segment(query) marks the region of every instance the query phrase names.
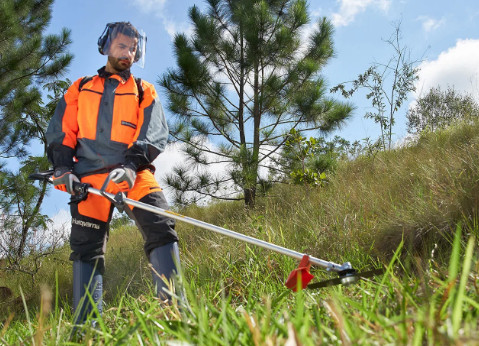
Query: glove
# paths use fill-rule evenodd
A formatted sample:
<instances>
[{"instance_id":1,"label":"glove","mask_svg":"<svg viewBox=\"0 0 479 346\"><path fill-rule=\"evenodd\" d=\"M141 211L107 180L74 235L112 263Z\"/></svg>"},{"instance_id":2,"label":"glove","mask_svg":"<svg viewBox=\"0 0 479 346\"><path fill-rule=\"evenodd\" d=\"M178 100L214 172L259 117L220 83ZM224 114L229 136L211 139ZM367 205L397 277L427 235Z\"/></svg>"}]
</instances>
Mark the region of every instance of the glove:
<instances>
[{"instance_id":1,"label":"glove","mask_svg":"<svg viewBox=\"0 0 479 346\"><path fill-rule=\"evenodd\" d=\"M55 168L53 178L52 178L55 189L62 191L67 192L75 196L75 192L73 186L73 182L80 182L76 175L73 174L69 168L65 167L59 167Z\"/></svg>"},{"instance_id":2,"label":"glove","mask_svg":"<svg viewBox=\"0 0 479 346\"><path fill-rule=\"evenodd\" d=\"M131 167L127 165L122 167L114 169L110 172L109 177L114 183L116 183L122 192L126 192L132 188L135 182L136 178L136 171Z\"/></svg>"}]
</instances>

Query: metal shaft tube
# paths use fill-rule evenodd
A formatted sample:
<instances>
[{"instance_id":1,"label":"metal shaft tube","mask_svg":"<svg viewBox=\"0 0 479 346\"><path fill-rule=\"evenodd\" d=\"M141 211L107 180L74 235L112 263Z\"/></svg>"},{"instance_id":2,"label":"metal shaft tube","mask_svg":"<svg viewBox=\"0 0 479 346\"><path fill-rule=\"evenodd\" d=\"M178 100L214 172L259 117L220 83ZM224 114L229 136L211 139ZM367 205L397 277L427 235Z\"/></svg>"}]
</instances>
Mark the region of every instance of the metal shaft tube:
<instances>
[{"instance_id":1,"label":"metal shaft tube","mask_svg":"<svg viewBox=\"0 0 479 346\"><path fill-rule=\"evenodd\" d=\"M124 202L129 205L167 217L193 225L205 229L264 248L296 259L300 261L305 254L304 254L249 236L239 233L211 224L182 215L175 212L146 204L141 202L126 198L122 198ZM338 272L347 269L351 269L351 266L349 262L342 265L335 263L326 261L310 256L309 257L310 263L327 269L333 271ZM115 195L90 187L89 187L87 192L102 196L106 196L110 199L114 199Z\"/></svg>"}]
</instances>

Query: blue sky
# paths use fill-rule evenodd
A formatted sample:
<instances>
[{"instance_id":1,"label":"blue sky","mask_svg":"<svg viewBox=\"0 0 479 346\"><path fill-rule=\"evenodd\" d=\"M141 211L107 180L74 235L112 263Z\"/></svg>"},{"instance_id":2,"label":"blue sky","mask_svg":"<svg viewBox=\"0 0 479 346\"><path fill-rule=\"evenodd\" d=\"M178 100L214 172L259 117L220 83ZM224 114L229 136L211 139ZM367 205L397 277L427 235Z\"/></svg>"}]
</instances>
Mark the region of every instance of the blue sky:
<instances>
[{"instance_id":1,"label":"blue sky","mask_svg":"<svg viewBox=\"0 0 479 346\"><path fill-rule=\"evenodd\" d=\"M324 16L328 17L336 27L334 37L336 56L325 68L324 73L329 86L354 79L374 62L387 63L392 55L391 48L384 41L393 33L394 23L401 22L402 42L411 50L411 59L422 59L420 77L417 86L417 92L409 98L412 103L419 94L427 92L432 86L452 86L461 91L467 92L479 99L479 5L477 0L436 1L432 0L313 0L308 2L312 23ZM205 9L205 1L137 0L97 1L87 0L77 1L57 0L54 6L49 32L57 33L64 27L70 28L73 42L69 48L75 57L66 76L73 81L82 76L95 74L97 69L104 65L106 58L97 52L97 40L107 22L127 20L144 30L148 37L145 68L132 67L133 74L154 83L165 104L165 98L156 81L169 68L175 68L172 45L174 33L191 31L187 10L194 5ZM363 115L370 109L364 94L359 93L351 100L357 108L352 119L337 134L351 141L366 138L377 139L380 128L371 120L364 119ZM54 215L67 207L67 197L60 192L52 190L44 208L49 215ZM178 155L172 149L158 158L156 164L159 169L158 178L171 167ZM397 117L397 123L394 131L398 140L406 135L405 116L407 104ZM335 98L342 99L338 93Z\"/></svg>"}]
</instances>

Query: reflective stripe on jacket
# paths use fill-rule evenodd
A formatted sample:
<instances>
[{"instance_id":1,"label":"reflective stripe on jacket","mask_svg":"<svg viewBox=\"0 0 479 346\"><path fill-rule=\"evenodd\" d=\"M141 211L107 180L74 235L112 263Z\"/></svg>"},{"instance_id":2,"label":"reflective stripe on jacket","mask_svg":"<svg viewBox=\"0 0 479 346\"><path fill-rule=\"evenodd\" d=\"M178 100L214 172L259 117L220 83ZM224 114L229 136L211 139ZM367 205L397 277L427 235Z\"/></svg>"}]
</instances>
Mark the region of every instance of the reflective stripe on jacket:
<instances>
[{"instance_id":1,"label":"reflective stripe on jacket","mask_svg":"<svg viewBox=\"0 0 479 346\"><path fill-rule=\"evenodd\" d=\"M128 163L138 168L151 163L165 148L168 135L168 129L163 110L154 86L148 82L142 81L143 93L143 101L139 104L138 89L134 77L128 73L128 77L125 81L118 75L105 74L103 69L98 71L100 75L96 75L79 89L82 78L78 79L67 91L59 103L47 129L48 157L54 167L64 166L73 168L74 173L81 176L108 171L117 166ZM76 159L73 164L73 155Z\"/></svg>"}]
</instances>

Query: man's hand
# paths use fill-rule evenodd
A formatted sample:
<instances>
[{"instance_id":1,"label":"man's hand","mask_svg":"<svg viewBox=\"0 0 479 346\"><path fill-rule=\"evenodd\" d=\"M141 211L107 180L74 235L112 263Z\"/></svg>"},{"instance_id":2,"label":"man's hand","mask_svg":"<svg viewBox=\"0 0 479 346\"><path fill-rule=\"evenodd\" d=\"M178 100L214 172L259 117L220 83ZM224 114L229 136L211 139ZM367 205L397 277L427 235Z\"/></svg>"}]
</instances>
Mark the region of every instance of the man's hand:
<instances>
[{"instance_id":1,"label":"man's hand","mask_svg":"<svg viewBox=\"0 0 479 346\"><path fill-rule=\"evenodd\" d=\"M55 168L53 178L52 178L55 189L62 191L67 192L75 196L75 192L73 186L73 182L80 182L76 175L73 174L69 168L65 167L59 167Z\"/></svg>"},{"instance_id":2,"label":"man's hand","mask_svg":"<svg viewBox=\"0 0 479 346\"><path fill-rule=\"evenodd\" d=\"M136 171L132 168L127 165L126 166L114 169L110 172L109 176L112 181L117 184L121 191L125 192L131 189L135 183L136 175Z\"/></svg>"}]
</instances>

